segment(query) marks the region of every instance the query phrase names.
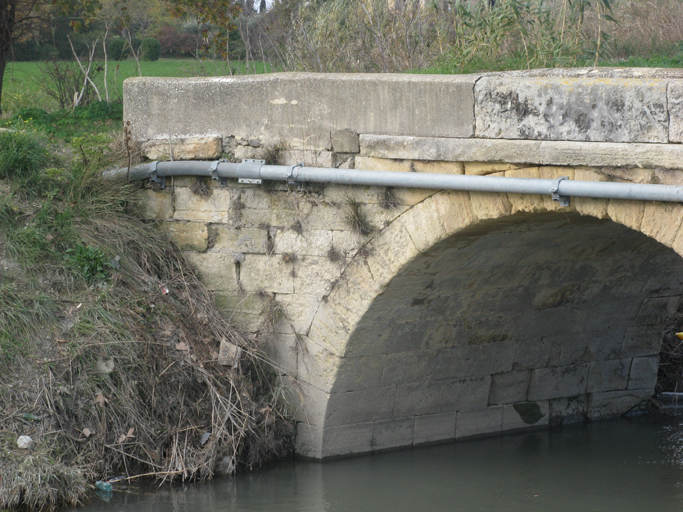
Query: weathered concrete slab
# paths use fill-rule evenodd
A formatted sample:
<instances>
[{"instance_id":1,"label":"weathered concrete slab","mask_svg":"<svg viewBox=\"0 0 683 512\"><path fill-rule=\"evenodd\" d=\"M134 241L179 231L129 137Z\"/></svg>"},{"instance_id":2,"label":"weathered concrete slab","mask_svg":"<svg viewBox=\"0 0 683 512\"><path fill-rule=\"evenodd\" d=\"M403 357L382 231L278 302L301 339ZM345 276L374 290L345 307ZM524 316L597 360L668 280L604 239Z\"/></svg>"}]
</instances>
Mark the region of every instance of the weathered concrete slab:
<instances>
[{"instance_id":1,"label":"weathered concrete slab","mask_svg":"<svg viewBox=\"0 0 683 512\"><path fill-rule=\"evenodd\" d=\"M475 85L476 137L488 138L612 142L633 142L666 143L668 139L667 80L626 79L556 78L483 77Z\"/></svg>"},{"instance_id":2,"label":"weathered concrete slab","mask_svg":"<svg viewBox=\"0 0 683 512\"><path fill-rule=\"evenodd\" d=\"M675 143L679 143L683 142L683 80L671 80L668 85L668 105L670 122L669 125L669 142Z\"/></svg>"},{"instance_id":3,"label":"weathered concrete slab","mask_svg":"<svg viewBox=\"0 0 683 512\"><path fill-rule=\"evenodd\" d=\"M350 74L278 73L235 77L182 78L135 78L126 80L124 87L124 120L130 122L135 140L167 139L169 135L180 138L208 136L260 138L265 147L286 140L290 146L305 149L331 149L331 132L349 129L357 133L388 133L392 134L446 137L471 137L473 133L473 89L477 76L471 75Z\"/></svg>"}]
</instances>

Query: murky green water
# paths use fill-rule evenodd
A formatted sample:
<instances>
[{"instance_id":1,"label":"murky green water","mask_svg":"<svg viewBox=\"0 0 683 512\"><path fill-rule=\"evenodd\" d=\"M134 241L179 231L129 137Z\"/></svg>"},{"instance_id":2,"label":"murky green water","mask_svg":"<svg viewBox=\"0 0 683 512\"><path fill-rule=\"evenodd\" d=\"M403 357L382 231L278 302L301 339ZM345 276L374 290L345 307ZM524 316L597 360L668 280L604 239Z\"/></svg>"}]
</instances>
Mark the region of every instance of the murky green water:
<instances>
[{"instance_id":1,"label":"murky green water","mask_svg":"<svg viewBox=\"0 0 683 512\"><path fill-rule=\"evenodd\" d=\"M210 484L165 488L152 492L135 489L128 493L116 492L108 504L97 499L82 512L186 511L191 512L237 511L318 512L484 511L489 512L578 511L662 512L683 510L683 418L664 421L646 418L595 423L589 426L511 435L318 463L305 461L286 462L232 479L220 479Z\"/></svg>"}]
</instances>

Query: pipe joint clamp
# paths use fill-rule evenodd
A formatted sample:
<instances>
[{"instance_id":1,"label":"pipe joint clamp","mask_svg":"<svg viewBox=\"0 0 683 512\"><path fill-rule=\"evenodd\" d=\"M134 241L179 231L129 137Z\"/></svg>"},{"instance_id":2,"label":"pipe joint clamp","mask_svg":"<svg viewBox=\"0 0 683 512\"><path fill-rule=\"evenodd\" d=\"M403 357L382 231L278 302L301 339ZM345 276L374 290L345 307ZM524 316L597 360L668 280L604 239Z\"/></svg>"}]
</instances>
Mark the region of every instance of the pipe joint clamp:
<instances>
[{"instance_id":1,"label":"pipe joint clamp","mask_svg":"<svg viewBox=\"0 0 683 512\"><path fill-rule=\"evenodd\" d=\"M166 185L166 178L162 176L163 177L158 177L157 170L159 161L154 161L149 164L151 173L149 178L151 182L159 184L161 189L165 189Z\"/></svg>"},{"instance_id":2,"label":"pipe joint clamp","mask_svg":"<svg viewBox=\"0 0 683 512\"><path fill-rule=\"evenodd\" d=\"M218 165L227 161L224 159L220 159L216 161L213 161L210 168L211 172L211 176L212 180L217 180L220 187L224 187L227 186L227 178L221 177L218 174Z\"/></svg>"}]
</instances>

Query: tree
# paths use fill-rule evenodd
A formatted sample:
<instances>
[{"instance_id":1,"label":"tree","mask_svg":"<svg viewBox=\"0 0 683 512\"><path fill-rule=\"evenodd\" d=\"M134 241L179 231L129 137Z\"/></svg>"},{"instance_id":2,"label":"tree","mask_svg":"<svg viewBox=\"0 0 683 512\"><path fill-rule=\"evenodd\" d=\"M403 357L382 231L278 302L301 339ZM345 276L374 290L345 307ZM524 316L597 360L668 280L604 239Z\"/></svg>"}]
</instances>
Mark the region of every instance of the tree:
<instances>
[{"instance_id":1,"label":"tree","mask_svg":"<svg viewBox=\"0 0 683 512\"><path fill-rule=\"evenodd\" d=\"M202 36L207 38L212 27L221 29L212 37L212 46L227 57L228 53L228 39L230 30L234 30L236 26L234 21L241 12L243 7L253 8L253 1L237 0L166 0L171 14L175 17L181 18L194 17L202 29Z\"/></svg>"},{"instance_id":2,"label":"tree","mask_svg":"<svg viewBox=\"0 0 683 512\"><path fill-rule=\"evenodd\" d=\"M76 26L80 24L96 11L99 5L99 0L0 0L0 115L2 111L2 85L6 67L12 48L12 44L28 34L36 31L43 25L58 15L72 15L72 23Z\"/></svg>"},{"instance_id":3,"label":"tree","mask_svg":"<svg viewBox=\"0 0 683 512\"><path fill-rule=\"evenodd\" d=\"M1 102L2 94L2 87L6 65L10 55L13 42L19 39L27 33L37 28L38 24L45 19L44 14L51 5L50 0L0 0L0 115L2 112Z\"/></svg>"}]
</instances>

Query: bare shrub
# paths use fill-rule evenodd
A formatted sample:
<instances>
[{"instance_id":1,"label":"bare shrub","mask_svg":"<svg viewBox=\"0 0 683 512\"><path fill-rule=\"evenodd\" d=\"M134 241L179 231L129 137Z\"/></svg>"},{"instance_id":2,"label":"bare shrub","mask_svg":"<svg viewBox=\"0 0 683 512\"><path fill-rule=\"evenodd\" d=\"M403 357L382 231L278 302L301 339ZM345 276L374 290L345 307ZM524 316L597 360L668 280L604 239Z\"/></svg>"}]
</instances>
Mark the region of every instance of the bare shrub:
<instances>
[{"instance_id":1,"label":"bare shrub","mask_svg":"<svg viewBox=\"0 0 683 512\"><path fill-rule=\"evenodd\" d=\"M71 108L74 104L74 98L83 87L85 77L83 72L76 62L64 61L47 61L40 66L41 70L41 78L38 84L46 95L56 100L62 109ZM96 99L96 95L94 90L90 84L86 84L83 96L78 103L85 106ZM94 80L102 68L98 64L90 70L90 77Z\"/></svg>"}]
</instances>

